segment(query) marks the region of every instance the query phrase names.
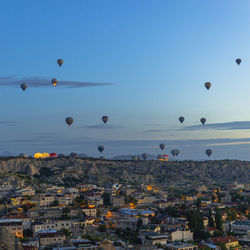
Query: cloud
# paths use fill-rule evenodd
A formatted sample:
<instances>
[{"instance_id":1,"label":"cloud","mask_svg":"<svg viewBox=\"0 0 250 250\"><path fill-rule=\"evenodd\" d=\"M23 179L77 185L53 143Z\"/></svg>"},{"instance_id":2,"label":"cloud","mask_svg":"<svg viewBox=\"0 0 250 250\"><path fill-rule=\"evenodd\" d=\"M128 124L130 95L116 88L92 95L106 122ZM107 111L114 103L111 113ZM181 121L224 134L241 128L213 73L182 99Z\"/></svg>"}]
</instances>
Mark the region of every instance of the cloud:
<instances>
[{"instance_id":1,"label":"cloud","mask_svg":"<svg viewBox=\"0 0 250 250\"><path fill-rule=\"evenodd\" d=\"M214 143L208 144L205 146L226 146L239 145L250 144L250 141L246 142L230 142L218 143Z\"/></svg>"},{"instance_id":2,"label":"cloud","mask_svg":"<svg viewBox=\"0 0 250 250\"><path fill-rule=\"evenodd\" d=\"M222 130L250 130L250 121L237 121L233 122L217 123L213 123L202 125L196 125L184 127L183 129L180 130L198 130L205 129Z\"/></svg>"},{"instance_id":3,"label":"cloud","mask_svg":"<svg viewBox=\"0 0 250 250\"><path fill-rule=\"evenodd\" d=\"M30 77L20 78L13 76L3 76L5 77L0 77L0 86L20 86L21 83L26 83L28 87L48 87L52 86L51 81L51 79L44 77ZM58 85L56 86L61 86L69 88L74 88L91 87L113 85L113 83L96 83L80 81L65 81L58 79Z\"/></svg>"},{"instance_id":4,"label":"cloud","mask_svg":"<svg viewBox=\"0 0 250 250\"><path fill-rule=\"evenodd\" d=\"M98 124L96 125L91 125L81 126L80 128L95 129L116 129L123 128L122 126L118 125L110 125L102 124Z\"/></svg>"},{"instance_id":5,"label":"cloud","mask_svg":"<svg viewBox=\"0 0 250 250\"><path fill-rule=\"evenodd\" d=\"M0 121L0 127L1 125L4 126L16 126L17 122L11 121Z\"/></svg>"},{"instance_id":6,"label":"cloud","mask_svg":"<svg viewBox=\"0 0 250 250\"><path fill-rule=\"evenodd\" d=\"M165 132L169 130L161 129L147 129L149 130L144 130L144 132L154 132L152 133L157 132L155 133L160 132Z\"/></svg>"}]
</instances>

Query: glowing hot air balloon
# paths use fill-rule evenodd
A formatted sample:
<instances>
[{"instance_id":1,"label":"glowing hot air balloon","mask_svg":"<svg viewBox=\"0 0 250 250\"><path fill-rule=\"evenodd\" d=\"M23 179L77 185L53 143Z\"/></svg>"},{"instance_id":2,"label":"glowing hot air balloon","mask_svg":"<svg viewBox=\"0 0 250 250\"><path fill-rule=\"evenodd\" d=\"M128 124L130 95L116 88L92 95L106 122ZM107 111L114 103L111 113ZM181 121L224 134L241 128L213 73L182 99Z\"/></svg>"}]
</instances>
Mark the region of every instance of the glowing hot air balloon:
<instances>
[{"instance_id":1,"label":"glowing hot air balloon","mask_svg":"<svg viewBox=\"0 0 250 250\"><path fill-rule=\"evenodd\" d=\"M51 81L51 82L53 86L56 86L58 81L56 80L58 79L53 78Z\"/></svg>"}]
</instances>

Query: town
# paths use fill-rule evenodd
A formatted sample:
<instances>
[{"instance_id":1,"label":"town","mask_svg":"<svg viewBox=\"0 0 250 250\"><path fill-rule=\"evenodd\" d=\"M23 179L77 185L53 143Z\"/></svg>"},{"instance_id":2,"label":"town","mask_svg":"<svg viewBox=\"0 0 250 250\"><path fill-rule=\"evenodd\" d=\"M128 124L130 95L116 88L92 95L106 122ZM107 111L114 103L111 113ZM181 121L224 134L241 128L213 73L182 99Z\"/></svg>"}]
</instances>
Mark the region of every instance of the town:
<instances>
[{"instance_id":1,"label":"town","mask_svg":"<svg viewBox=\"0 0 250 250\"><path fill-rule=\"evenodd\" d=\"M99 249L164 249L175 250L216 249L250 249L250 188L248 184L234 182L227 184L192 185L188 182L177 182L173 185L163 184L124 184L124 182L101 185L93 183L83 183L60 185L47 182L40 182L38 186L36 181L10 182L2 179L0 189L0 209L1 213L0 226L0 249L22 249L26 250L45 249L63 250L86 249L90 250ZM28 177L19 173L20 179Z\"/></svg>"}]
</instances>

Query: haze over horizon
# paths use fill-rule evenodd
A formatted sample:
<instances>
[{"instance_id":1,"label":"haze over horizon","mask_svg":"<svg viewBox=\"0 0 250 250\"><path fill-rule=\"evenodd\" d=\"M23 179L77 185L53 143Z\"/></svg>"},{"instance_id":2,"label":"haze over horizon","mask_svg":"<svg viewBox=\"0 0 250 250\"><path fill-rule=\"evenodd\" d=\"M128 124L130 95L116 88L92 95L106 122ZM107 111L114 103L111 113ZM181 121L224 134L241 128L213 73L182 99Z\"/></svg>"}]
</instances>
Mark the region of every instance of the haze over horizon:
<instances>
[{"instance_id":1,"label":"haze over horizon","mask_svg":"<svg viewBox=\"0 0 250 250\"><path fill-rule=\"evenodd\" d=\"M1 4L0 12L1 30L0 82L1 112L0 125L1 131L0 152L8 151L18 154L22 152L33 154L37 152L76 153L85 153L91 156L99 156L97 145L105 145L103 156L108 157L119 155L147 153L160 154L159 143L165 143L167 148L163 152L170 154L170 149L180 148L179 159L206 159L205 149L210 148L214 151L210 159L231 159L250 160L250 113L247 109L250 105L250 78L249 74L250 62L250 32L248 28L250 21L250 2L246 0L235 1L231 0L209 1L190 0L168 1L131 0L125 1L77 0L70 2L65 0L21 1L12 0ZM65 118L69 116L74 117L74 122L70 128L66 125ZM103 124L101 120L102 115L109 115L108 124ZM58 84L54 88L49 81L53 78L58 78ZM21 82L26 82L28 87L24 93L20 88ZM59 68L56 62L58 58L63 58L64 64ZM212 83L211 89L206 90L203 84L208 81ZM200 117L206 117L207 122L203 127L200 123ZM178 116L184 116L186 120L182 124L178 121ZM236 58L243 59L239 67L235 62Z\"/></svg>"}]
</instances>

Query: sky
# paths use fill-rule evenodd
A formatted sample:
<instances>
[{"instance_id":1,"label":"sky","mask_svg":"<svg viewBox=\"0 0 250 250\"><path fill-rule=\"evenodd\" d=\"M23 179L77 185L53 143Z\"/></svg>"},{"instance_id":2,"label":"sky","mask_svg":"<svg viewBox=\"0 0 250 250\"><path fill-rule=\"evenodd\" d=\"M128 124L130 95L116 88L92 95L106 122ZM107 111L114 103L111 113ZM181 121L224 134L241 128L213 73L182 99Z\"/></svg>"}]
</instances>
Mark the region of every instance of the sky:
<instances>
[{"instance_id":1,"label":"sky","mask_svg":"<svg viewBox=\"0 0 250 250\"><path fill-rule=\"evenodd\" d=\"M205 149L210 148L214 151L210 159L237 159L250 160L250 77L249 73L250 63L250 2L246 0L211 0L207 1L193 0L128 0L124 1L110 0L55 0L31 1L8 0L0 3L0 101L1 107L0 130L0 152L8 151L15 154L22 152L32 155L36 152L76 153L85 153L91 156L100 156L96 146L101 145L105 147L103 155L107 157L118 155L147 153L160 154L159 143L166 143L165 153L170 153L170 149L179 148L181 152L178 159L206 159ZM74 117L74 122L70 128L66 125L65 118L69 116ZM108 124L103 124L100 118L104 115L109 115ZM58 78L58 84L54 88L49 81L53 78ZM19 86L24 82L29 86L24 93ZM206 90L203 84L208 81L212 83L210 90ZM205 117L208 121L203 127L200 123L200 117ZM57 64L57 58L62 58L64 62L61 68ZM178 121L178 116L184 116L186 120L182 124ZM235 62L236 58L243 59L239 67Z\"/></svg>"}]
</instances>

